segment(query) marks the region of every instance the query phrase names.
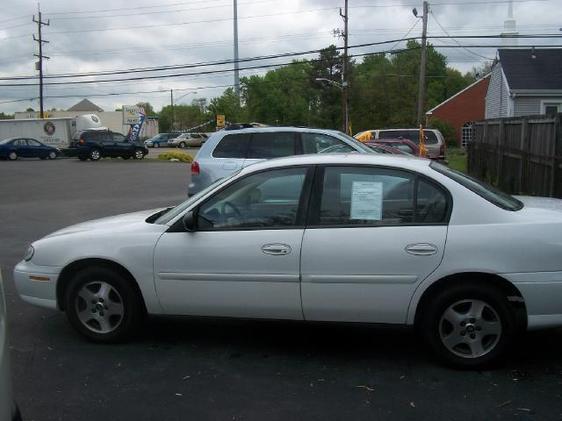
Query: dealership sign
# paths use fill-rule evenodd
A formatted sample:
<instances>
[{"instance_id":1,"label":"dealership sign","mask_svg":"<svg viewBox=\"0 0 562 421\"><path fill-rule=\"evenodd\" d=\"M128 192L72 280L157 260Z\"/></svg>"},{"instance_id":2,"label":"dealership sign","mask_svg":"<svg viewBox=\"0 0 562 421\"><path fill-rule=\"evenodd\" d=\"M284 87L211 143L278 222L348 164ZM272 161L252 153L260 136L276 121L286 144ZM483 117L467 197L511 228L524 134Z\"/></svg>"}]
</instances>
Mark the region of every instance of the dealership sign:
<instances>
[{"instance_id":1,"label":"dealership sign","mask_svg":"<svg viewBox=\"0 0 562 421\"><path fill-rule=\"evenodd\" d=\"M125 105L122 107L123 117L123 125L133 125L139 123L141 111L144 115L144 108L137 106L129 106Z\"/></svg>"}]
</instances>

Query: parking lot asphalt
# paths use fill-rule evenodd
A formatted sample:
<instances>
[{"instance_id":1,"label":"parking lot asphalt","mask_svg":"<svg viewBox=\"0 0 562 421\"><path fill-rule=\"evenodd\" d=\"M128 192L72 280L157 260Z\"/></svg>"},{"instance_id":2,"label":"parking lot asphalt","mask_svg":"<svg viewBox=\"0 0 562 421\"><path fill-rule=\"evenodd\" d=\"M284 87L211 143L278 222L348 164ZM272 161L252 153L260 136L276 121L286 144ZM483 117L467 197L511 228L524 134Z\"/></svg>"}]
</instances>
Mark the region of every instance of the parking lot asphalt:
<instances>
[{"instance_id":1,"label":"parking lot asphalt","mask_svg":"<svg viewBox=\"0 0 562 421\"><path fill-rule=\"evenodd\" d=\"M73 331L62 313L40 309L22 302L15 292L11 271L31 241L62 227L89 219L125 212L171 205L184 199L188 174L186 164L151 161L103 160L99 162L85 162L70 159L54 161L31 160L12 162L0 161L0 263L7 293L8 313L15 394L25 420L271 420L436 420L440 419L471 420L509 419L538 420L562 420L562 330L526 334L516 345L500 367L489 371L459 371L442 367L427 355L422 344L409 330L366 326L188 318L152 318L146 324L141 335L130 343L117 345L100 345L87 342Z\"/></svg>"}]
</instances>

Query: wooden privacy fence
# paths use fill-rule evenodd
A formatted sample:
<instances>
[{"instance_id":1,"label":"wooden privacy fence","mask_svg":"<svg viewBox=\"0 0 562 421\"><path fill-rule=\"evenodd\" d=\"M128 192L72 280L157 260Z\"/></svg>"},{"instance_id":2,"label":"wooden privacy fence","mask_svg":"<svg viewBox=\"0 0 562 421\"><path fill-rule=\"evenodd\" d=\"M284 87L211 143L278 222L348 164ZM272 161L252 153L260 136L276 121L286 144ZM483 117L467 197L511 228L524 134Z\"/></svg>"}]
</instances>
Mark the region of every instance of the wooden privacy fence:
<instances>
[{"instance_id":1,"label":"wooden privacy fence","mask_svg":"<svg viewBox=\"0 0 562 421\"><path fill-rule=\"evenodd\" d=\"M468 173L475 177L488 182L509 193L542 196L562 197L562 129L561 124L562 114L548 116L530 116L487 120L473 123L473 139L468 145Z\"/></svg>"}]
</instances>

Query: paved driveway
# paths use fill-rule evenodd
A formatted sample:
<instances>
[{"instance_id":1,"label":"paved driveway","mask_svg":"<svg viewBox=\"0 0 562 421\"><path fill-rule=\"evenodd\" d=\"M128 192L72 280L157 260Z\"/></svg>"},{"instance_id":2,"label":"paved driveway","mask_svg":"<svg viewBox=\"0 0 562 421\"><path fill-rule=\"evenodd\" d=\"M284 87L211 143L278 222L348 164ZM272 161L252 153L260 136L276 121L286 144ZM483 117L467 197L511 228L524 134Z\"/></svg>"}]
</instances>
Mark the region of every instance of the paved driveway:
<instances>
[{"instance_id":1,"label":"paved driveway","mask_svg":"<svg viewBox=\"0 0 562 421\"><path fill-rule=\"evenodd\" d=\"M15 295L11 271L29 242L66 225L113 214L174 204L184 199L188 172L183 164L142 161L103 160L99 162L81 162L77 160L0 162L0 264L6 282L16 397L26 420L167 420L421 420L562 419L562 334L560 330L527 335L499 369L482 372L456 371L441 367L427 356L417 338L408 331L360 326L200 319L153 319L147 323L140 338L128 344L103 346L90 343L75 334L61 313L41 309L25 304Z\"/></svg>"}]
</instances>

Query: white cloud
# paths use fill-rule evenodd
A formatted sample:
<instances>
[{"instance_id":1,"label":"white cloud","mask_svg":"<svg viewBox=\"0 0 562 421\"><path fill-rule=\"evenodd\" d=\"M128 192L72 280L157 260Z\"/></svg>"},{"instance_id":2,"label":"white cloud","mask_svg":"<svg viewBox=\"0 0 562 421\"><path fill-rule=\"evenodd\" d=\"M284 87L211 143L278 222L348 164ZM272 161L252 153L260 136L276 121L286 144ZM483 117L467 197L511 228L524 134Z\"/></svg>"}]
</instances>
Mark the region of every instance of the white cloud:
<instances>
[{"instance_id":1,"label":"white cloud","mask_svg":"<svg viewBox=\"0 0 562 421\"><path fill-rule=\"evenodd\" d=\"M41 4L45 19L51 19L51 25L43 30L48 41L44 53L53 57L45 66L46 74L84 72L212 61L232 58L232 0L169 0L165 3L152 3L147 0L139 4L123 0L99 0L95 3L66 0L44 0ZM330 31L343 25L337 11L344 1L330 0L238 0L240 56L245 57L322 48L332 43L341 44L341 40L334 38ZM95 97L94 94L217 86L232 83L232 73L226 73L146 81L58 86L46 86L45 95L66 95L83 94L107 110L122 104L148 100L158 109L169 102L169 92L117 97ZM409 0L393 1L352 0L350 4L350 44L400 39L417 20L410 11L414 5L421 11L421 3ZM30 16L37 10L35 1L3 0L3 11L0 32L0 76L33 75L35 44L30 37L35 29ZM483 4L483 0L471 2L456 0L436 0L431 8L434 17L451 35L500 33L507 13L507 3ZM520 2L515 0L515 15L520 33L557 32L562 20L562 8L555 7L559 0L542 0ZM442 48L441 52L447 55L450 64L464 72L480 62L479 56L495 57L495 49L471 48L472 53L462 49ZM38 89L34 87L0 89L0 102L15 99L36 97ZM46 107L67 108L82 98L46 99ZM0 105L0 111L11 112L38 105L36 101ZM198 97L219 95L224 88L198 89ZM429 35L444 34L434 19L429 20ZM466 40L458 40L464 44L493 44L499 41ZM361 52L381 51L389 46L363 48ZM455 45L453 41L432 40L435 45ZM419 24L410 35L419 35L421 28ZM534 40L535 44L560 42ZM10 17L26 17L6 22ZM123 30L107 30L112 28L130 28ZM242 74L259 72L253 69Z\"/></svg>"}]
</instances>

